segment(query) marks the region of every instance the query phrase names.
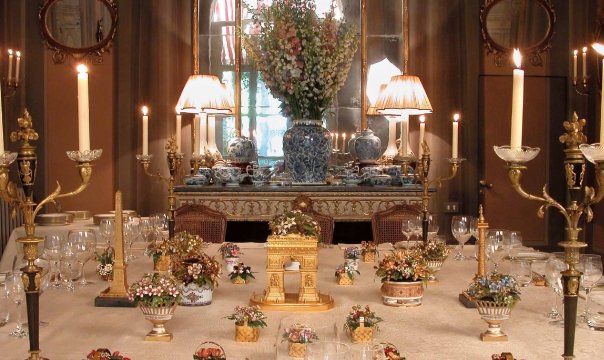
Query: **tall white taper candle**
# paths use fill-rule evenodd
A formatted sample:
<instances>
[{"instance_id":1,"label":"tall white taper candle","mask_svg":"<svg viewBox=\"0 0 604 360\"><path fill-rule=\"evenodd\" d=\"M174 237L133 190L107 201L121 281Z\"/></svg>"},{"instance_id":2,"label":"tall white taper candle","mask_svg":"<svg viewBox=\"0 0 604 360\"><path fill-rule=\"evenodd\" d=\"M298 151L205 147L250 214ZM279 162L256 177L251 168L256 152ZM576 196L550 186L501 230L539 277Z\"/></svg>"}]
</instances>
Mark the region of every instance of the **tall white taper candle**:
<instances>
[{"instance_id":1,"label":"tall white taper candle","mask_svg":"<svg viewBox=\"0 0 604 360\"><path fill-rule=\"evenodd\" d=\"M422 143L424 142L425 132L425 115L421 115L419 118L420 123L419 138L419 150L418 152L420 159L423 154L423 150Z\"/></svg>"},{"instance_id":2,"label":"tall white taper candle","mask_svg":"<svg viewBox=\"0 0 604 360\"><path fill-rule=\"evenodd\" d=\"M459 129L459 123L460 115L458 114L454 114L453 118L452 131L452 158L458 158L458 149Z\"/></svg>"},{"instance_id":3,"label":"tall white taper candle","mask_svg":"<svg viewBox=\"0 0 604 360\"><path fill-rule=\"evenodd\" d=\"M176 137L177 153L181 153L182 132L182 116L177 106L176 111L176 127L175 131Z\"/></svg>"},{"instance_id":4,"label":"tall white taper candle","mask_svg":"<svg viewBox=\"0 0 604 360\"><path fill-rule=\"evenodd\" d=\"M77 77L78 81L78 124L79 146L79 151L82 152L90 150L89 112L89 104L88 81L87 67L81 63L77 68L78 73Z\"/></svg>"},{"instance_id":5,"label":"tall white taper candle","mask_svg":"<svg viewBox=\"0 0 604 360\"><path fill-rule=\"evenodd\" d=\"M142 115L143 113L142 120L142 154L144 155L148 155L148 107L143 105L142 110Z\"/></svg>"},{"instance_id":6,"label":"tall white taper candle","mask_svg":"<svg viewBox=\"0 0 604 360\"><path fill-rule=\"evenodd\" d=\"M521 56L519 51L515 48L514 53L514 61L517 67L517 68L513 70L513 84L512 103L511 126L511 134L510 147L514 149L520 149L522 145L523 98L524 88L524 71L519 68L521 64Z\"/></svg>"}]
</instances>

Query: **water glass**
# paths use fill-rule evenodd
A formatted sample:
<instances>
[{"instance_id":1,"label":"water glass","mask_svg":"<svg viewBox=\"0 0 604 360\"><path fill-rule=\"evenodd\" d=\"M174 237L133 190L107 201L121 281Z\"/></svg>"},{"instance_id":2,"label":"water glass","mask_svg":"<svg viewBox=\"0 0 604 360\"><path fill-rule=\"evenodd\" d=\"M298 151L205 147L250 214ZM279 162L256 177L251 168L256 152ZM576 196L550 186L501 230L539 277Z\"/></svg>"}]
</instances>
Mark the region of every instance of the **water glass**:
<instances>
[{"instance_id":1,"label":"water glass","mask_svg":"<svg viewBox=\"0 0 604 360\"><path fill-rule=\"evenodd\" d=\"M590 294L592 298L591 307L591 311L587 315L587 324L589 328L595 331L604 331L604 288L594 288Z\"/></svg>"},{"instance_id":2,"label":"water glass","mask_svg":"<svg viewBox=\"0 0 604 360\"><path fill-rule=\"evenodd\" d=\"M567 269L567 266L564 260L566 255L562 252L551 253L546 263L545 274L547 282L554 292L555 296L551 311L545 315L552 320L550 324L558 326L563 326L563 318L558 309L558 301L563 298L563 292L561 280L561 272Z\"/></svg>"},{"instance_id":3,"label":"water glass","mask_svg":"<svg viewBox=\"0 0 604 360\"><path fill-rule=\"evenodd\" d=\"M100 222L99 226L99 230L100 234L105 240L106 241L108 246L112 243L111 242L115 237L115 219L102 219Z\"/></svg>"},{"instance_id":4,"label":"water glass","mask_svg":"<svg viewBox=\"0 0 604 360\"><path fill-rule=\"evenodd\" d=\"M386 358L383 345L379 344L361 343L359 344L355 344L351 346L351 351L352 353L350 358L353 360L386 360Z\"/></svg>"},{"instance_id":5,"label":"water glass","mask_svg":"<svg viewBox=\"0 0 604 360\"><path fill-rule=\"evenodd\" d=\"M438 218L436 214L429 214L428 217L428 240L433 239L437 234L439 230L439 225Z\"/></svg>"},{"instance_id":6,"label":"water glass","mask_svg":"<svg viewBox=\"0 0 604 360\"><path fill-rule=\"evenodd\" d=\"M5 283L0 283L0 327L2 327L8 323L10 318L10 311L9 307L10 301L8 292L7 287Z\"/></svg>"},{"instance_id":7,"label":"water glass","mask_svg":"<svg viewBox=\"0 0 604 360\"><path fill-rule=\"evenodd\" d=\"M351 353L350 346L344 343L339 342L325 341L320 341L315 343L311 343L307 345L306 351L304 359L307 360L349 360L351 357Z\"/></svg>"},{"instance_id":8,"label":"water glass","mask_svg":"<svg viewBox=\"0 0 604 360\"><path fill-rule=\"evenodd\" d=\"M153 233L153 225L151 219L148 217L141 217L139 223L139 224L141 235L143 239L146 243L150 242L151 238L151 234Z\"/></svg>"},{"instance_id":9,"label":"water glass","mask_svg":"<svg viewBox=\"0 0 604 360\"><path fill-rule=\"evenodd\" d=\"M458 242L459 243L458 252L454 257L454 259L459 261L467 259L463 254L464 245L469 239L471 237L469 225L470 217L468 216L453 216L451 223L451 231L453 235Z\"/></svg>"},{"instance_id":10,"label":"water glass","mask_svg":"<svg viewBox=\"0 0 604 360\"><path fill-rule=\"evenodd\" d=\"M508 259L512 259L515 252L522 247L522 235L520 231L509 231L509 237L504 237L503 241L503 248L505 251Z\"/></svg>"},{"instance_id":11,"label":"water glass","mask_svg":"<svg viewBox=\"0 0 604 360\"><path fill-rule=\"evenodd\" d=\"M81 286L86 286L92 283L85 279L84 265L94 256L96 249L96 235L92 229L82 229L80 230L70 230L68 234L68 242L72 243L76 249L75 254L80 266L80 279L78 283Z\"/></svg>"},{"instance_id":12,"label":"water glass","mask_svg":"<svg viewBox=\"0 0 604 360\"><path fill-rule=\"evenodd\" d=\"M519 286L524 287L529 286L532 281L532 261L526 260L519 260L514 262L513 267L512 275L515 279Z\"/></svg>"},{"instance_id":13,"label":"water glass","mask_svg":"<svg viewBox=\"0 0 604 360\"><path fill-rule=\"evenodd\" d=\"M591 299L591 291L595 285L597 285L603 275L603 268L601 256L594 254L580 254L580 260L578 264L577 269L583 273L581 277L581 283L585 289L586 293L586 303L584 313L580 316L587 321L590 313Z\"/></svg>"},{"instance_id":14,"label":"water glass","mask_svg":"<svg viewBox=\"0 0 604 360\"><path fill-rule=\"evenodd\" d=\"M52 282L51 286L57 288L61 286L60 278L58 268L60 258L61 250L61 243L63 239L63 236L56 234L49 234L51 235L46 235L44 243L44 257L49 260L50 271L49 276Z\"/></svg>"},{"instance_id":15,"label":"water glass","mask_svg":"<svg viewBox=\"0 0 604 360\"><path fill-rule=\"evenodd\" d=\"M504 250L504 244L509 243L510 235L510 230L495 229L491 229L487 231L486 245L486 251L488 258L493 262L494 270L498 272L499 262L506 254Z\"/></svg>"},{"instance_id":16,"label":"water glass","mask_svg":"<svg viewBox=\"0 0 604 360\"><path fill-rule=\"evenodd\" d=\"M21 306L25 300L25 294L23 284L21 277L22 272L14 272L9 274L7 278L7 287L9 299L16 305L16 312L17 316L16 323L16 327L14 331L8 334L14 337L21 338L27 336L27 332L23 326L23 323L21 317L22 311Z\"/></svg>"}]
</instances>

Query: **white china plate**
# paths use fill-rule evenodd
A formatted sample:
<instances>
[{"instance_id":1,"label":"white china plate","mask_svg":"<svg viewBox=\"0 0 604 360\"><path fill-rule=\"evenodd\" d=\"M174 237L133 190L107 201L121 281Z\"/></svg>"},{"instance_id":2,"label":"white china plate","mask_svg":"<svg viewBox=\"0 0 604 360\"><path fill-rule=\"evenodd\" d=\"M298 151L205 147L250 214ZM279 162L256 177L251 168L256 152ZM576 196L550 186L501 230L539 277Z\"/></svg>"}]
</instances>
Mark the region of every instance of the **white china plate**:
<instances>
[{"instance_id":1,"label":"white china plate","mask_svg":"<svg viewBox=\"0 0 604 360\"><path fill-rule=\"evenodd\" d=\"M545 261L549 258L549 254L535 251L523 251L513 255L512 258L513 260L534 261Z\"/></svg>"}]
</instances>

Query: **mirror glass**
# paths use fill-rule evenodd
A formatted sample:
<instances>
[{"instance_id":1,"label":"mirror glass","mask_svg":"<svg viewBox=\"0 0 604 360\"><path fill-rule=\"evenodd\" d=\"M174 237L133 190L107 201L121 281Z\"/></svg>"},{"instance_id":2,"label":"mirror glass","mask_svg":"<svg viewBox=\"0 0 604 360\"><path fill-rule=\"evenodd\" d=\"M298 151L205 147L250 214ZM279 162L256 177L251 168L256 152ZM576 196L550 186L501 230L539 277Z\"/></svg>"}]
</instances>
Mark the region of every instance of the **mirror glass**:
<instances>
[{"instance_id":1,"label":"mirror glass","mask_svg":"<svg viewBox=\"0 0 604 360\"><path fill-rule=\"evenodd\" d=\"M100 0L58 0L50 4L44 20L49 34L57 43L67 48L82 49L93 47L107 39L110 35L110 31L114 25L110 11L106 3Z\"/></svg>"},{"instance_id":2,"label":"mirror glass","mask_svg":"<svg viewBox=\"0 0 604 360\"><path fill-rule=\"evenodd\" d=\"M543 7L541 3L535 0L502 0L493 5L486 17L486 28L491 39L500 46L504 48L531 48L539 45L546 37L550 29L550 19L547 10Z\"/></svg>"}]
</instances>

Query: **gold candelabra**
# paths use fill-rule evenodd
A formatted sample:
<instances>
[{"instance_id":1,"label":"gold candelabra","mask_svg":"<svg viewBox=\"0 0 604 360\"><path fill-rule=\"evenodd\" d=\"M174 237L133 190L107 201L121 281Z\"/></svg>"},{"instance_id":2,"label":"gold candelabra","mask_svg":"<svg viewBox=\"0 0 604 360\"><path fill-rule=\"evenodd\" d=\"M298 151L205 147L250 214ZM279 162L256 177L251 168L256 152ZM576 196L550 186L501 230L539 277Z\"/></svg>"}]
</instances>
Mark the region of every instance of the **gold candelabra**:
<instances>
[{"instance_id":1,"label":"gold candelabra","mask_svg":"<svg viewBox=\"0 0 604 360\"><path fill-rule=\"evenodd\" d=\"M22 56L20 51L16 50L14 53L12 49L8 49L8 60L9 66L6 78L2 79L2 85L1 93L3 97L9 97L14 96L21 83L20 80L20 72L19 70ZM16 55L16 61L15 68L13 68L14 58Z\"/></svg>"},{"instance_id":2,"label":"gold candelabra","mask_svg":"<svg viewBox=\"0 0 604 360\"><path fill-rule=\"evenodd\" d=\"M176 207L176 198L174 194L174 190L176 181L176 177L179 172L183 155L183 153L177 152L177 146L175 138L171 136L168 140L165 147L167 154L167 161L170 175L166 177L159 172L154 174L149 171L150 163L153 155L136 155L137 160L139 160L143 166L144 172L147 176L154 177L168 184L168 216L169 224L168 229L170 238L174 237L175 219L174 214ZM194 173L196 173L201 163L201 159L192 160L192 166L194 169Z\"/></svg>"},{"instance_id":3,"label":"gold candelabra","mask_svg":"<svg viewBox=\"0 0 604 360\"><path fill-rule=\"evenodd\" d=\"M546 210L551 207L556 208L563 215L566 224L564 241L558 243L565 249L565 261L568 267L562 274L562 283L564 295L564 359L573 359L577 304L581 273L576 268L579 261L579 250L588 246L585 242L578 240L581 229L578 224L585 213L587 223L591 221L593 216L591 206L601 201L604 196L604 189L601 185L604 181L604 148L598 144L586 144L587 139L582 130L586 123L585 119L579 120L575 112L570 120L563 123L566 133L560 136L559 140L566 145L564 165L565 179L568 195L567 205L565 206L553 199L548 192L546 184L543 189L542 196L532 195L524 190L521 183L522 173L527 167L525 163L535 158L541 149L528 147L514 148L507 146L494 146L494 150L499 157L506 162L509 177L516 192L526 199L541 202L537 215L542 218ZM583 185L586 166L586 159L595 164L595 179L598 185L597 194L593 187Z\"/></svg>"},{"instance_id":4,"label":"gold candelabra","mask_svg":"<svg viewBox=\"0 0 604 360\"><path fill-rule=\"evenodd\" d=\"M77 167L82 182L75 190L62 194L62 188L58 182L55 190L49 195L38 203L34 202L34 189L37 167L36 147L29 143L38 139L38 134L33 127L32 119L26 108L22 117L18 119L19 130L11 133L10 138L12 142L21 141L21 145L18 152L6 152L0 155L0 197L12 206L14 211L22 211L26 236L18 238L17 242L23 245L23 252L27 265L21 268L24 287L26 295L29 339L30 346L28 359L32 360L43 359L40 355L39 338L39 302L41 275L42 268L36 265L35 261L38 257L38 244L44 241L44 237L35 236L35 217L45 204L52 203L56 204L58 199L77 195L88 187L92 174L92 162L98 159L102 154L102 150L68 151L67 156L73 161L78 163ZM26 198L19 197L16 184L9 181L9 166L17 159L17 170Z\"/></svg>"}]
</instances>

